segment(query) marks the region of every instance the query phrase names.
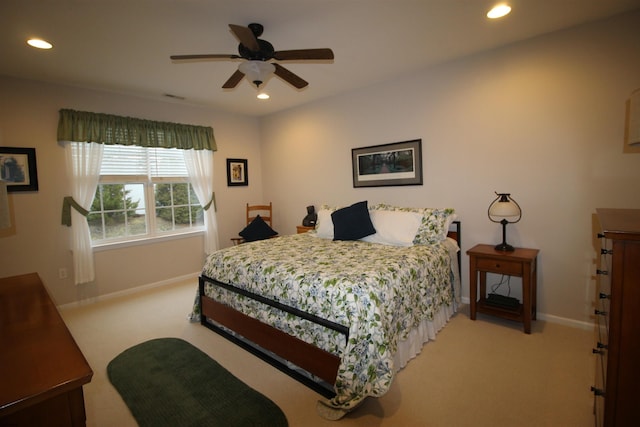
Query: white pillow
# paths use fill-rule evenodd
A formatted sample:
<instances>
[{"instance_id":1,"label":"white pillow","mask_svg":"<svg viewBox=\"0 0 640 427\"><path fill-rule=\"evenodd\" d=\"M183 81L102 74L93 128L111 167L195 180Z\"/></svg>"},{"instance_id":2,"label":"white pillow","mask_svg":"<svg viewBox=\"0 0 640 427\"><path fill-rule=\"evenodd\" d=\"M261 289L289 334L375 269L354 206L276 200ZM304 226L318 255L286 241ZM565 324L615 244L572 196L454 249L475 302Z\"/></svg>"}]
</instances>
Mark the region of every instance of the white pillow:
<instances>
[{"instance_id":1,"label":"white pillow","mask_svg":"<svg viewBox=\"0 0 640 427\"><path fill-rule=\"evenodd\" d=\"M331 214L334 210L321 208L317 214L316 229L315 227L316 232L315 235L320 238L333 239L334 237L334 227L332 219Z\"/></svg>"},{"instance_id":2,"label":"white pillow","mask_svg":"<svg viewBox=\"0 0 640 427\"><path fill-rule=\"evenodd\" d=\"M370 207L370 210L413 212L419 213L423 215L422 223L418 230L414 239L414 244L431 244L439 242L446 239L451 222L457 218L454 208L415 208L399 207L383 204L379 204Z\"/></svg>"},{"instance_id":3,"label":"white pillow","mask_svg":"<svg viewBox=\"0 0 640 427\"><path fill-rule=\"evenodd\" d=\"M387 210L374 210L370 212L370 218L377 233L360 239L367 242L399 246L413 246L413 242L417 232L422 222L423 215L416 212L411 212Z\"/></svg>"}]
</instances>

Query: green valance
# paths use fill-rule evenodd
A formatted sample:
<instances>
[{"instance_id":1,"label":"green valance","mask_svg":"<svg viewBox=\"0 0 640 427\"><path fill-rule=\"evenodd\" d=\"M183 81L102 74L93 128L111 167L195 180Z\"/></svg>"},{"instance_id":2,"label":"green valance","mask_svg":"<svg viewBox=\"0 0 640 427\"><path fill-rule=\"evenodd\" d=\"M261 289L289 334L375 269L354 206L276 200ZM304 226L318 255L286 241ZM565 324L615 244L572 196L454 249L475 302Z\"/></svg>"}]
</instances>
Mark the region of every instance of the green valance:
<instances>
[{"instance_id":1,"label":"green valance","mask_svg":"<svg viewBox=\"0 0 640 427\"><path fill-rule=\"evenodd\" d=\"M57 135L58 141L90 142L112 145L133 145L147 147L188 149L205 150L217 151L212 127L208 127L156 121L99 113L77 111L66 109L61 109L59 119Z\"/></svg>"}]
</instances>

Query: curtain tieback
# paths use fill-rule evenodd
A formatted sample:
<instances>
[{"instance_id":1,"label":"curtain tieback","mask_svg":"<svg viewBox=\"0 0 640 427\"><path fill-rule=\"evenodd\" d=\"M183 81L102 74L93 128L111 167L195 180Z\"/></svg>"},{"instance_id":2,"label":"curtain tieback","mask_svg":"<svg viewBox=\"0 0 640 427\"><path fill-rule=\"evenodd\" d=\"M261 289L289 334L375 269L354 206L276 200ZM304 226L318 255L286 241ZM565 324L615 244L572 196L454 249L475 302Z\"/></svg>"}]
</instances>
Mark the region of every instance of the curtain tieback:
<instances>
[{"instance_id":1,"label":"curtain tieback","mask_svg":"<svg viewBox=\"0 0 640 427\"><path fill-rule=\"evenodd\" d=\"M62 214L62 225L71 226L71 206L82 215L86 217L88 215L89 211L85 209L74 200L72 196L64 197L63 203Z\"/></svg>"},{"instance_id":2,"label":"curtain tieback","mask_svg":"<svg viewBox=\"0 0 640 427\"><path fill-rule=\"evenodd\" d=\"M215 191L214 193L213 191L211 200L204 206L203 205L203 210L208 210L211 206L213 203L214 211L215 212L217 212L217 210L215 198Z\"/></svg>"}]
</instances>

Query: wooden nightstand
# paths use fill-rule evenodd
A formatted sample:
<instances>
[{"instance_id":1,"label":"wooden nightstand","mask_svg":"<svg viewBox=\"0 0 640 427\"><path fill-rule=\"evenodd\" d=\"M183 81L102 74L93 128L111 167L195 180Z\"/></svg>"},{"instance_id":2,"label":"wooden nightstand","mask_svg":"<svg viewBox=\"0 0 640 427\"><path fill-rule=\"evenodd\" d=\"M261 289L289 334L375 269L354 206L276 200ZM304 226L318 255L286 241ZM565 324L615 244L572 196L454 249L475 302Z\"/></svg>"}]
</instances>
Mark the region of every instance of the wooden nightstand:
<instances>
[{"instance_id":1,"label":"wooden nightstand","mask_svg":"<svg viewBox=\"0 0 640 427\"><path fill-rule=\"evenodd\" d=\"M297 228L297 234L302 234L314 229L316 227L311 226L307 226L299 225L295 227Z\"/></svg>"},{"instance_id":2,"label":"wooden nightstand","mask_svg":"<svg viewBox=\"0 0 640 427\"><path fill-rule=\"evenodd\" d=\"M504 252L495 250L493 245L479 244L466 251L470 258L470 318L475 321L477 312L483 313L524 323L524 333L531 334L531 320L536 320L537 256L540 251L536 249L518 248L511 252ZM518 277L522 277L522 301L517 307L511 308L492 305L487 302L486 285L486 276L487 272ZM479 283L480 289L479 296L477 292L478 276L480 277Z\"/></svg>"}]
</instances>

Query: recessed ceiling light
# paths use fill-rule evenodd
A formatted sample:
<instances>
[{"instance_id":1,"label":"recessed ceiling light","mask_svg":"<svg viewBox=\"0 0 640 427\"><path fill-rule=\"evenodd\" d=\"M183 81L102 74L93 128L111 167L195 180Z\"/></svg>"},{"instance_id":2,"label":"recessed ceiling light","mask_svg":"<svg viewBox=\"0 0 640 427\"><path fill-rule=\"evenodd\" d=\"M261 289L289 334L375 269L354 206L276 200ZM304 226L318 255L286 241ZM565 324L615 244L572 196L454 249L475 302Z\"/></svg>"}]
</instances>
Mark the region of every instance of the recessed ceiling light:
<instances>
[{"instance_id":1,"label":"recessed ceiling light","mask_svg":"<svg viewBox=\"0 0 640 427\"><path fill-rule=\"evenodd\" d=\"M27 42L30 46L41 49L50 49L53 47L52 44L44 40L40 39L33 38L28 40L27 41Z\"/></svg>"},{"instance_id":2,"label":"recessed ceiling light","mask_svg":"<svg viewBox=\"0 0 640 427\"><path fill-rule=\"evenodd\" d=\"M271 98L270 97L267 93L262 92L257 95L258 100L259 99L264 100Z\"/></svg>"},{"instance_id":3,"label":"recessed ceiling light","mask_svg":"<svg viewBox=\"0 0 640 427\"><path fill-rule=\"evenodd\" d=\"M506 4L500 4L495 6L487 13L487 17L491 19L495 19L500 18L510 13L511 9L511 7Z\"/></svg>"}]
</instances>

